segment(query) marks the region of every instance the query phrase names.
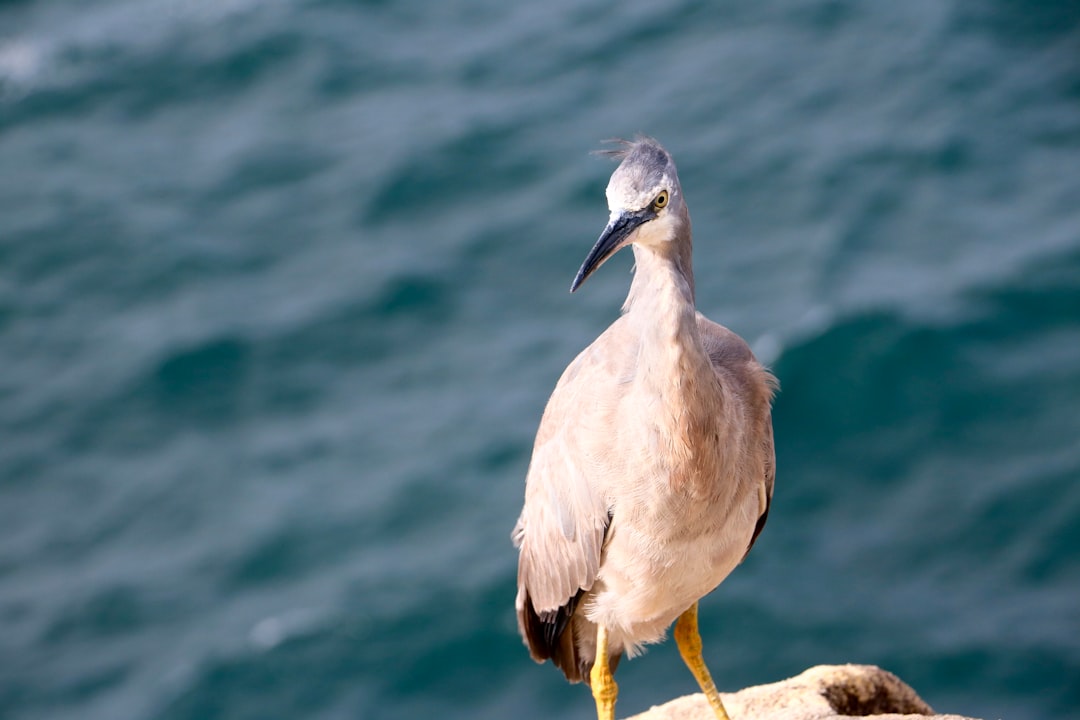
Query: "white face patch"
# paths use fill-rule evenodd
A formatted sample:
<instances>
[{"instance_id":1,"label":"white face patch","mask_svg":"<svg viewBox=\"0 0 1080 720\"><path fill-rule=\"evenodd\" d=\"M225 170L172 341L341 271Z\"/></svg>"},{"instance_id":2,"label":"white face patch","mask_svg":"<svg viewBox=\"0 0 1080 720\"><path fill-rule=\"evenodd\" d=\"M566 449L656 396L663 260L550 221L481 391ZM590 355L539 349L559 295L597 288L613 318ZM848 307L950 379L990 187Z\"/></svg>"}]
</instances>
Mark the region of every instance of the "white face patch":
<instances>
[{"instance_id":1,"label":"white face patch","mask_svg":"<svg viewBox=\"0 0 1080 720\"><path fill-rule=\"evenodd\" d=\"M673 216L665 211L652 220L639 226L631 242L644 246L656 245L672 240L675 236L675 230L673 224Z\"/></svg>"}]
</instances>

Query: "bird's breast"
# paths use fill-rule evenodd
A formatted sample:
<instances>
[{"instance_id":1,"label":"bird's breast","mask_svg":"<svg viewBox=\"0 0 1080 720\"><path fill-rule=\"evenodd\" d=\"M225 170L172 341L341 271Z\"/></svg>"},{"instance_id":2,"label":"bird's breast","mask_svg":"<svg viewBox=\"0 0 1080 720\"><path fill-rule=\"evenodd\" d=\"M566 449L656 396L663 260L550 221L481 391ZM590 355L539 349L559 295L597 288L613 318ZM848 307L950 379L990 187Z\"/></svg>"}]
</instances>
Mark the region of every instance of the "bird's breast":
<instances>
[{"instance_id":1,"label":"bird's breast","mask_svg":"<svg viewBox=\"0 0 1080 720\"><path fill-rule=\"evenodd\" d=\"M670 623L691 604L710 592L736 567L746 550L756 521L758 499L739 492L727 502L703 502L655 485L652 493L632 505L617 507L599 572L599 580L589 601L586 612L590 619L615 629L613 637L632 650L636 645L658 641Z\"/></svg>"}]
</instances>

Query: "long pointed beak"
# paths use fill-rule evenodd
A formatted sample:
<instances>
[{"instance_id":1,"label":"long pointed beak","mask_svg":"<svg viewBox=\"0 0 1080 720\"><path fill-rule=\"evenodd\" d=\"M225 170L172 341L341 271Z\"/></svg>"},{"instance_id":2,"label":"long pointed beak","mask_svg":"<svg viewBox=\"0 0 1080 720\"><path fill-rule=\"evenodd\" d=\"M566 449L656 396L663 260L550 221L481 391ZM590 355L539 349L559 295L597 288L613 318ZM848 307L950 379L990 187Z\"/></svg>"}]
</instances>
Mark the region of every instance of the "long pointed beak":
<instances>
[{"instance_id":1,"label":"long pointed beak","mask_svg":"<svg viewBox=\"0 0 1080 720\"><path fill-rule=\"evenodd\" d=\"M584 281L610 257L627 244L629 238L637 227L655 217L655 213L649 208L634 212L623 212L611 219L601 235L590 251L577 273L569 290L574 293Z\"/></svg>"}]
</instances>

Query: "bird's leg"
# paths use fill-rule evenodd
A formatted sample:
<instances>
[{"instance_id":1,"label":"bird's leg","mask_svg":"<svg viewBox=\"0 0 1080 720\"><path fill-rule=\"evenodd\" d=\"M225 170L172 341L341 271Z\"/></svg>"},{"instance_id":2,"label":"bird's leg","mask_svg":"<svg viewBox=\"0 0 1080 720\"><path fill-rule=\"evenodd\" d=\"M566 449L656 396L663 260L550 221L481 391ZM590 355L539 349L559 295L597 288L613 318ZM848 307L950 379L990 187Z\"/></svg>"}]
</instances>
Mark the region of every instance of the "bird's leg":
<instances>
[{"instance_id":1,"label":"bird's leg","mask_svg":"<svg viewBox=\"0 0 1080 720\"><path fill-rule=\"evenodd\" d=\"M609 663L607 631L604 626L597 624L596 657L590 673L590 685L596 703L598 720L615 720L614 709L618 691Z\"/></svg>"},{"instance_id":2,"label":"bird's leg","mask_svg":"<svg viewBox=\"0 0 1080 720\"><path fill-rule=\"evenodd\" d=\"M702 651L702 644L698 628L698 603L696 602L680 616L676 624L674 635L682 658L694 676L712 708L718 720L729 720L728 716L716 687L704 662Z\"/></svg>"}]
</instances>

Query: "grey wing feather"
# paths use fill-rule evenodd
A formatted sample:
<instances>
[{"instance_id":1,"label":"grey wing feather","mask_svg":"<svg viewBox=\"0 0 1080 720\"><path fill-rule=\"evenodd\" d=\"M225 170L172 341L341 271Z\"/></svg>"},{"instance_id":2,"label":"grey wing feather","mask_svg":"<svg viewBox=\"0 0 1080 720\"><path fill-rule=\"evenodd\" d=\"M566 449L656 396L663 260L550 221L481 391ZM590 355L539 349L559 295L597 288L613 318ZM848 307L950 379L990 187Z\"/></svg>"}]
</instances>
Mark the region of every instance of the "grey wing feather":
<instances>
[{"instance_id":1,"label":"grey wing feather","mask_svg":"<svg viewBox=\"0 0 1080 720\"><path fill-rule=\"evenodd\" d=\"M559 433L535 453L527 479L526 502L514 533L515 542L519 547L519 584L528 590L534 609L540 614L552 612L564 605L582 589L588 590L597 576L605 531L608 519L606 508L602 500L594 496L579 470L570 459L565 440Z\"/></svg>"},{"instance_id":2,"label":"grey wing feather","mask_svg":"<svg viewBox=\"0 0 1080 720\"><path fill-rule=\"evenodd\" d=\"M589 590L597 576L608 517L605 499L594 489L575 459L582 455L574 451L577 440L568 430L567 417L574 412L588 392L581 382L582 365L589 365L589 358L584 352L565 372L550 399L539 428L526 482L525 502L514 533L514 540L519 549L519 584L527 589L537 614L550 613L563 606L581 590Z\"/></svg>"},{"instance_id":3,"label":"grey wing feather","mask_svg":"<svg viewBox=\"0 0 1080 720\"><path fill-rule=\"evenodd\" d=\"M564 372L549 401L540 424L527 477L524 506L512 536L519 551L517 614L523 634L535 660L551 658L573 679L572 642L562 637L579 598L595 584L610 518L606 499L580 465L581 459L590 455L581 446L595 436L583 428L603 426L604 407L599 399L603 387L615 377L610 359L601 357L595 345L582 352Z\"/></svg>"},{"instance_id":4,"label":"grey wing feather","mask_svg":"<svg viewBox=\"0 0 1080 720\"><path fill-rule=\"evenodd\" d=\"M771 505L775 480L775 456L771 420L768 425L768 434L766 454L767 458L765 467L764 480L761 491L759 494L761 511L743 559L748 555L751 549L764 528Z\"/></svg>"},{"instance_id":5,"label":"grey wing feather","mask_svg":"<svg viewBox=\"0 0 1080 720\"><path fill-rule=\"evenodd\" d=\"M777 379L757 361L747 343L735 333L699 314L698 325L702 340L715 370L721 382L735 382L740 384L743 396L749 400L747 407L759 409L759 414L749 419L755 426L755 436L763 437L762 446L756 449L759 458L761 483L758 488L760 504L760 513L743 559L747 555L765 526L772 499L775 480L775 455L770 407L773 396L778 387Z\"/></svg>"}]
</instances>

